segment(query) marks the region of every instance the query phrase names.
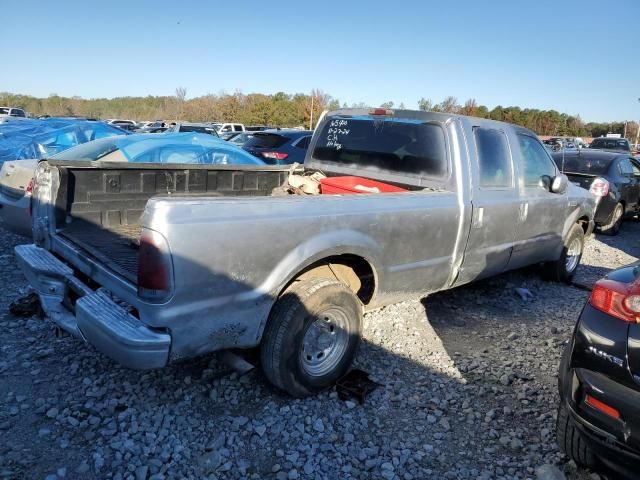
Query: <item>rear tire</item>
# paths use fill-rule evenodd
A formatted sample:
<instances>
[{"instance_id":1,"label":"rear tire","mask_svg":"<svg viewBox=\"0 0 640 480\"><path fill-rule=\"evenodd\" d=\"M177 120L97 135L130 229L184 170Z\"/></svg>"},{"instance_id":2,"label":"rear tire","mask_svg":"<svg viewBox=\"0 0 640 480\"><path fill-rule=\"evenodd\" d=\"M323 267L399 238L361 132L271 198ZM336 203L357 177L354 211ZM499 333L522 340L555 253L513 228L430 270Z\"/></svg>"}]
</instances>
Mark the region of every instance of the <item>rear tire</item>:
<instances>
[{"instance_id":1,"label":"rear tire","mask_svg":"<svg viewBox=\"0 0 640 480\"><path fill-rule=\"evenodd\" d=\"M561 451L571 460L582 467L593 468L597 467L599 463L597 457L594 452L582 437L578 428L570 417L569 412L563 401L559 407L556 427L557 441Z\"/></svg>"},{"instance_id":2,"label":"rear tire","mask_svg":"<svg viewBox=\"0 0 640 480\"><path fill-rule=\"evenodd\" d=\"M544 277L550 280L560 282L571 283L571 282L580 263L584 247L585 238L583 229L580 225L574 224L571 228L565 240L561 254L559 259L553 262L545 263L542 268L542 273Z\"/></svg>"},{"instance_id":3,"label":"rear tire","mask_svg":"<svg viewBox=\"0 0 640 480\"><path fill-rule=\"evenodd\" d=\"M614 209L612 213L611 222L604 226L599 227L602 234L613 236L617 235L619 233L623 220L625 212L624 206L619 202Z\"/></svg>"},{"instance_id":4,"label":"rear tire","mask_svg":"<svg viewBox=\"0 0 640 480\"><path fill-rule=\"evenodd\" d=\"M278 388L295 397L305 397L330 387L347 372L353 361L360 341L362 320L362 305L356 295L345 285L335 279L325 278L311 278L294 282L277 301L270 314L261 343L261 367L267 379Z\"/></svg>"}]
</instances>

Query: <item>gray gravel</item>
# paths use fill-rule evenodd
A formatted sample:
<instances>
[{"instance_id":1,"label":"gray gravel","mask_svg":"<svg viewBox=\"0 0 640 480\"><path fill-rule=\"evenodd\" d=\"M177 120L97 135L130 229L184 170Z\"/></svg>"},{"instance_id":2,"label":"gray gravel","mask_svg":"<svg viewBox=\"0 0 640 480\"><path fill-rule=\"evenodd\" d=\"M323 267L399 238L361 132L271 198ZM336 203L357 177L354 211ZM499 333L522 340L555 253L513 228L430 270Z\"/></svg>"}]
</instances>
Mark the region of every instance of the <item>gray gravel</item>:
<instances>
[{"instance_id":1,"label":"gray gravel","mask_svg":"<svg viewBox=\"0 0 640 480\"><path fill-rule=\"evenodd\" d=\"M581 471L561 457L555 442L557 361L588 293L575 287L543 282L532 269L512 273L419 300L410 301L373 312L365 316L365 339L356 363L382 385L362 405L340 401L332 390L306 400L293 400L275 393L258 371L239 377L212 355L156 371L140 372L123 369L105 357L68 336L57 337L50 321L37 318L21 319L8 314L8 304L29 290L12 256L12 247L23 240L0 230L0 327L4 335L0 348L0 478L58 479L103 478L139 480L173 478L243 478L312 479L357 478L410 479L436 478L457 479L598 479L598 474ZM640 223L628 222L619 237L598 237L589 241L577 281L588 285L612 268L627 264L639 258ZM516 292L516 288L527 289L532 296Z\"/></svg>"}]
</instances>

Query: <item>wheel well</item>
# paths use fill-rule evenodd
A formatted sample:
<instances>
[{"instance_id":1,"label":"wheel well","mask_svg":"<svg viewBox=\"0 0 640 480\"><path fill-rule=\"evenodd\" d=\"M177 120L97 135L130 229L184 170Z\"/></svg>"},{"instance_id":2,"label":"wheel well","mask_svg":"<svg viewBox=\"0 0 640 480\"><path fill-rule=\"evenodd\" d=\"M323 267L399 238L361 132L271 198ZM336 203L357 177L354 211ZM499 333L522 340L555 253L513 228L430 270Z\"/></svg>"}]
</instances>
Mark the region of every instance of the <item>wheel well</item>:
<instances>
[{"instance_id":1,"label":"wheel well","mask_svg":"<svg viewBox=\"0 0 640 480\"><path fill-rule=\"evenodd\" d=\"M577 220L577 223L580 225L586 235L589 225L589 221L588 217L584 216Z\"/></svg>"},{"instance_id":2,"label":"wheel well","mask_svg":"<svg viewBox=\"0 0 640 480\"><path fill-rule=\"evenodd\" d=\"M324 277L335 278L349 287L358 297L365 306L371 301L375 290L375 275L372 267L367 260L356 255L345 254L328 257L314 263L306 268L293 278L287 285L283 291L294 281L304 279L316 277Z\"/></svg>"}]
</instances>

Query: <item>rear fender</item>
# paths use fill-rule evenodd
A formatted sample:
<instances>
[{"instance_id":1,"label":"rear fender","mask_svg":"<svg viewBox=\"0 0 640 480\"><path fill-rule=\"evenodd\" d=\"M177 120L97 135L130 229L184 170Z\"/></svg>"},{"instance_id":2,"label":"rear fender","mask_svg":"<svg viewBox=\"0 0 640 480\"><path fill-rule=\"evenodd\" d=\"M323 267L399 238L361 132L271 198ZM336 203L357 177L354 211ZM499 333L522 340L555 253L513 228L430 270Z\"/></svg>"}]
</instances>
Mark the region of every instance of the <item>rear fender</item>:
<instances>
[{"instance_id":1,"label":"rear fender","mask_svg":"<svg viewBox=\"0 0 640 480\"><path fill-rule=\"evenodd\" d=\"M378 289L378 276L381 268L382 248L370 237L360 232L349 230L339 230L321 234L307 240L288 253L277 265L259 288L260 292L269 292L270 296L275 299L279 297L286 286L308 267L328 257L348 254L358 256L367 261L372 267L376 289L373 294L374 298ZM267 318L262 318L258 336L261 337Z\"/></svg>"}]
</instances>

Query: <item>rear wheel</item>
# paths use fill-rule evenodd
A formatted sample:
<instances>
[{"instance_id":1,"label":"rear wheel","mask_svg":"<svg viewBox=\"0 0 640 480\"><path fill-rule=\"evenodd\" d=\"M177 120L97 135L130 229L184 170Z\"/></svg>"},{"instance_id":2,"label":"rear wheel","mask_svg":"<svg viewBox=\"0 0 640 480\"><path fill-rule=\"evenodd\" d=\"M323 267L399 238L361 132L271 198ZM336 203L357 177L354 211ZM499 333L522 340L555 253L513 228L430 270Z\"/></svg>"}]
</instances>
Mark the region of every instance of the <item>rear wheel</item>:
<instances>
[{"instance_id":1,"label":"rear wheel","mask_svg":"<svg viewBox=\"0 0 640 480\"><path fill-rule=\"evenodd\" d=\"M620 230L624 215L624 206L619 202L614 209L609 223L600 227L600 232L604 234L614 236L618 234Z\"/></svg>"},{"instance_id":2,"label":"rear wheel","mask_svg":"<svg viewBox=\"0 0 640 480\"><path fill-rule=\"evenodd\" d=\"M582 256L584 245L584 231L580 225L574 224L570 230L565 240L561 255L559 259L553 262L544 263L542 272L545 277L551 280L556 281L570 283L574 276Z\"/></svg>"},{"instance_id":3,"label":"rear wheel","mask_svg":"<svg viewBox=\"0 0 640 480\"><path fill-rule=\"evenodd\" d=\"M566 406L563 401L559 408L558 413L556 431L557 437L557 441L561 451L570 459L580 466L590 468L598 467L598 460L594 452L583 439L579 430L570 416Z\"/></svg>"},{"instance_id":4,"label":"rear wheel","mask_svg":"<svg viewBox=\"0 0 640 480\"><path fill-rule=\"evenodd\" d=\"M362 320L362 306L355 294L345 285L335 279L325 278L312 278L294 282L277 301L272 310L261 343L261 365L266 376L272 384L295 397L307 396L331 386L347 372L355 356L360 339Z\"/></svg>"}]
</instances>

